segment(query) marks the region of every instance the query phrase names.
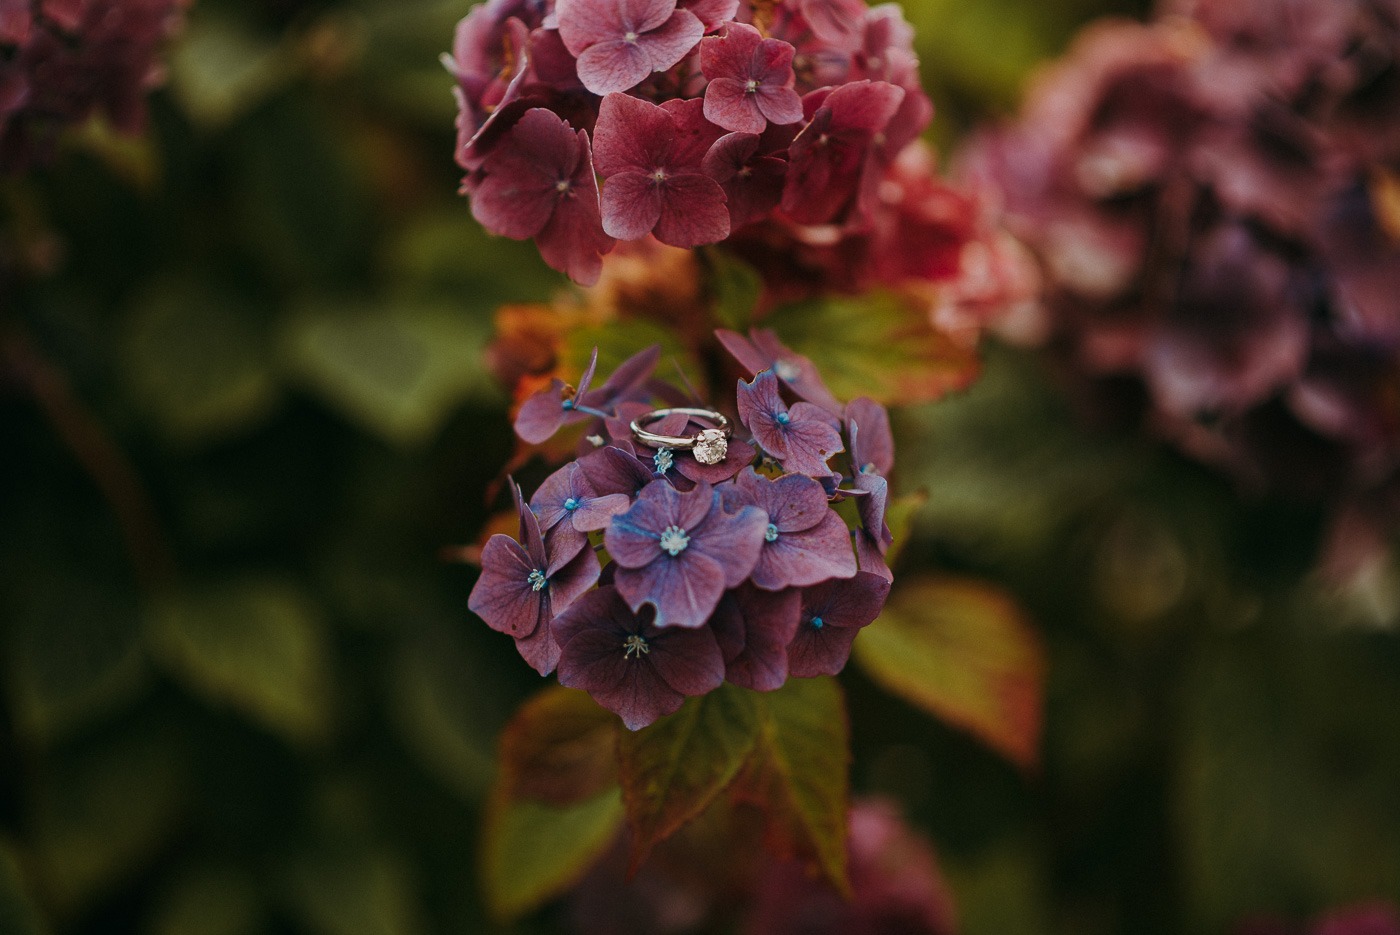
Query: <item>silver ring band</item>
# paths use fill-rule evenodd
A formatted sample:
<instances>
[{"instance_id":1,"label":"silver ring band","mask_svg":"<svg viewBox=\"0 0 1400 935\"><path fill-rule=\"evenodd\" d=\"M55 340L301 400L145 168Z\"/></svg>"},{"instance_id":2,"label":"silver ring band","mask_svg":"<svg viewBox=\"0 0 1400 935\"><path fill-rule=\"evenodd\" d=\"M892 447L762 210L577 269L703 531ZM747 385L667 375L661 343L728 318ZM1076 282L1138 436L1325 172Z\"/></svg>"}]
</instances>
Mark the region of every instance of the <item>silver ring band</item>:
<instances>
[{"instance_id":1,"label":"silver ring band","mask_svg":"<svg viewBox=\"0 0 1400 935\"><path fill-rule=\"evenodd\" d=\"M635 438L642 443L655 447L691 450L696 460L702 464L718 464L727 456L728 440L733 428L726 416L714 410L688 407L674 407L654 410L638 417L629 424ZM715 424L714 428L704 429L692 436L668 436L647 432L644 427L674 414L678 414L705 419Z\"/></svg>"}]
</instances>

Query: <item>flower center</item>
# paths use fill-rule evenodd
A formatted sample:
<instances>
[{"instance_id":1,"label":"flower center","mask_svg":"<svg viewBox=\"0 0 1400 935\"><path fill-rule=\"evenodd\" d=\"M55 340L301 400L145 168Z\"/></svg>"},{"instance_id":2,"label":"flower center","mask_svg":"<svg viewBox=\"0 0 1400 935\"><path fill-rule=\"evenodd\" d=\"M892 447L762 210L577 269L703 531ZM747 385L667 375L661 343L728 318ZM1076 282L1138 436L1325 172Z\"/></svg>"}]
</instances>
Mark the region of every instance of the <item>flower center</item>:
<instances>
[{"instance_id":1,"label":"flower center","mask_svg":"<svg viewBox=\"0 0 1400 935\"><path fill-rule=\"evenodd\" d=\"M623 39L625 42L632 43L636 43L639 37L635 31L629 31L624 34Z\"/></svg>"},{"instance_id":2,"label":"flower center","mask_svg":"<svg viewBox=\"0 0 1400 935\"><path fill-rule=\"evenodd\" d=\"M557 182L555 187L557 192L561 194L568 192L571 186L571 182L566 179L562 179Z\"/></svg>"},{"instance_id":3,"label":"flower center","mask_svg":"<svg viewBox=\"0 0 1400 935\"><path fill-rule=\"evenodd\" d=\"M586 440L595 447L602 447L605 441L601 435L594 434L592 435L586 436Z\"/></svg>"},{"instance_id":4,"label":"flower center","mask_svg":"<svg viewBox=\"0 0 1400 935\"><path fill-rule=\"evenodd\" d=\"M663 183L667 180L668 176L666 172L663 168L657 168L653 170L652 175L653 181L658 184Z\"/></svg>"},{"instance_id":5,"label":"flower center","mask_svg":"<svg viewBox=\"0 0 1400 935\"><path fill-rule=\"evenodd\" d=\"M878 473L876 466L871 461L861 466L860 473L866 475L874 475Z\"/></svg>"},{"instance_id":6,"label":"flower center","mask_svg":"<svg viewBox=\"0 0 1400 935\"><path fill-rule=\"evenodd\" d=\"M563 506L565 510L571 512L577 509L580 504L576 498L570 497L564 501Z\"/></svg>"},{"instance_id":7,"label":"flower center","mask_svg":"<svg viewBox=\"0 0 1400 935\"><path fill-rule=\"evenodd\" d=\"M820 630L824 625L824 620L819 616L811 618L811 625L816 629Z\"/></svg>"},{"instance_id":8,"label":"flower center","mask_svg":"<svg viewBox=\"0 0 1400 935\"><path fill-rule=\"evenodd\" d=\"M663 474L670 470L674 462L674 457L671 448L663 447L658 449L653 458L653 461L656 473Z\"/></svg>"},{"instance_id":9,"label":"flower center","mask_svg":"<svg viewBox=\"0 0 1400 935\"><path fill-rule=\"evenodd\" d=\"M569 411L575 408L575 401L571 398L562 401L561 406L565 411Z\"/></svg>"},{"instance_id":10,"label":"flower center","mask_svg":"<svg viewBox=\"0 0 1400 935\"><path fill-rule=\"evenodd\" d=\"M786 382L791 382L797 379L800 375L800 370L797 366L786 360L778 360L774 366L775 374L782 380Z\"/></svg>"},{"instance_id":11,"label":"flower center","mask_svg":"<svg viewBox=\"0 0 1400 935\"><path fill-rule=\"evenodd\" d=\"M751 78L746 81L745 86L746 93L755 94L759 87L759 82L755 79Z\"/></svg>"},{"instance_id":12,"label":"flower center","mask_svg":"<svg viewBox=\"0 0 1400 935\"><path fill-rule=\"evenodd\" d=\"M779 536L779 532L775 524L769 523L765 532L765 541L771 543L777 540Z\"/></svg>"},{"instance_id":13,"label":"flower center","mask_svg":"<svg viewBox=\"0 0 1400 935\"><path fill-rule=\"evenodd\" d=\"M785 412L780 412L775 415L775 420L781 425L787 425L791 423L791 418L789 414Z\"/></svg>"},{"instance_id":14,"label":"flower center","mask_svg":"<svg viewBox=\"0 0 1400 935\"><path fill-rule=\"evenodd\" d=\"M526 580L530 584L532 591L539 592L547 586L548 582L546 577L542 570L536 569L530 572Z\"/></svg>"},{"instance_id":15,"label":"flower center","mask_svg":"<svg viewBox=\"0 0 1400 935\"><path fill-rule=\"evenodd\" d=\"M674 557L686 549L689 543L689 537L683 529L675 525L670 525L661 534L659 541L660 548Z\"/></svg>"},{"instance_id":16,"label":"flower center","mask_svg":"<svg viewBox=\"0 0 1400 935\"><path fill-rule=\"evenodd\" d=\"M644 638L637 634L633 634L628 636L624 643L624 658L631 658L635 655L638 659L642 655L649 654L649 646Z\"/></svg>"}]
</instances>

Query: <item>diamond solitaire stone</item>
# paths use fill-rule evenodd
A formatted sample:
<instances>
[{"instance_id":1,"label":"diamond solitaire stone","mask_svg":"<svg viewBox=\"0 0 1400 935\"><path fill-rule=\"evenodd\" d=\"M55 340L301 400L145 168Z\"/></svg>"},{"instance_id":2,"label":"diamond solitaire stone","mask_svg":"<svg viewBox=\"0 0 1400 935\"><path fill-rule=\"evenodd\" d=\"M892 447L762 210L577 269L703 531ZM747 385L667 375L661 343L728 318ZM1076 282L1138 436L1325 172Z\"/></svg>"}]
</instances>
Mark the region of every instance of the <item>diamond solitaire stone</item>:
<instances>
[{"instance_id":1,"label":"diamond solitaire stone","mask_svg":"<svg viewBox=\"0 0 1400 935\"><path fill-rule=\"evenodd\" d=\"M694 459L701 464L711 465L723 462L727 454L727 440L723 431L716 429L704 429L696 438L693 448Z\"/></svg>"}]
</instances>

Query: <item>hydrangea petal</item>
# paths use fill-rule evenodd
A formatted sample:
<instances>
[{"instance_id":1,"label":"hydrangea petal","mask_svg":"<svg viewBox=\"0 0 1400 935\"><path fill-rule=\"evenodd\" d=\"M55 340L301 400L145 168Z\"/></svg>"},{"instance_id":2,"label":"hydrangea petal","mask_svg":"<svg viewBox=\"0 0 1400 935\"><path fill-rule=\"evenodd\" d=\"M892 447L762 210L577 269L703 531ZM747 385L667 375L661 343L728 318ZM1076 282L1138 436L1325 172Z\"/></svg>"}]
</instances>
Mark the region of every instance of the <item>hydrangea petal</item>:
<instances>
[{"instance_id":1,"label":"hydrangea petal","mask_svg":"<svg viewBox=\"0 0 1400 935\"><path fill-rule=\"evenodd\" d=\"M519 543L502 533L490 537L482 551L482 571L468 598L468 608L494 630L516 636L527 636L535 632L541 622L544 612L540 592L532 589L529 576L535 571L544 572Z\"/></svg>"},{"instance_id":2,"label":"hydrangea petal","mask_svg":"<svg viewBox=\"0 0 1400 935\"><path fill-rule=\"evenodd\" d=\"M783 686L788 676L787 647L795 634L800 614L800 594L795 590L775 592L763 591L747 584L725 594L712 617L711 626L724 657L726 680L736 685L758 691L771 691Z\"/></svg>"},{"instance_id":3,"label":"hydrangea petal","mask_svg":"<svg viewBox=\"0 0 1400 935\"><path fill-rule=\"evenodd\" d=\"M692 628L703 626L725 590L724 567L708 555L690 547L673 557L658 550L659 557L643 568L629 568L620 564L615 576L616 587L633 609L638 610L645 604L651 604L656 610L656 626L661 627L675 626Z\"/></svg>"}]
</instances>

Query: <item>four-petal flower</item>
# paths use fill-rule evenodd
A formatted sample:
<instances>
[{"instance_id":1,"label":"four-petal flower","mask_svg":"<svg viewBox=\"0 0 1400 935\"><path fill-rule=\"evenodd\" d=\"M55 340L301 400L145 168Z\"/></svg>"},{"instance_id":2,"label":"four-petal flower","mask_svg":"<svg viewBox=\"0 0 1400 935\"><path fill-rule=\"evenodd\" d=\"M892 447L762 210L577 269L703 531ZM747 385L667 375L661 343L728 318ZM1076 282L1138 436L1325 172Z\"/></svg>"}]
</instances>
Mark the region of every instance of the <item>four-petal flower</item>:
<instances>
[{"instance_id":1,"label":"four-petal flower","mask_svg":"<svg viewBox=\"0 0 1400 935\"><path fill-rule=\"evenodd\" d=\"M750 468L737 476L735 486L746 501L767 513L769 520L760 557L751 576L755 585L767 590L809 586L833 578L849 578L857 573L856 561L847 527L839 515L829 508L827 494L820 483L805 474L788 474L772 481Z\"/></svg>"},{"instance_id":2,"label":"four-petal flower","mask_svg":"<svg viewBox=\"0 0 1400 935\"><path fill-rule=\"evenodd\" d=\"M797 123L803 118L802 101L794 89L795 77L792 66L795 48L787 42L762 36L755 27L741 23L731 23L722 35L706 38L700 44L701 69L709 81L704 95L704 115L709 121L730 131L761 134L770 122L781 125Z\"/></svg>"},{"instance_id":3,"label":"four-petal flower","mask_svg":"<svg viewBox=\"0 0 1400 935\"><path fill-rule=\"evenodd\" d=\"M559 0L557 8L558 30L568 51L577 58L578 77L590 92L600 95L630 90L653 73L666 71L682 60L702 38L705 28L698 16L688 10L677 8L676 0Z\"/></svg>"},{"instance_id":4,"label":"four-petal flower","mask_svg":"<svg viewBox=\"0 0 1400 935\"><path fill-rule=\"evenodd\" d=\"M648 603L656 608L656 626L703 627L725 590L737 586L751 574L758 560L768 523L765 512L747 505L733 515L725 511L715 490L703 481L684 494L667 483L656 482L646 487L628 512L613 518L605 533L605 546L618 567L615 578L618 590L634 610Z\"/></svg>"},{"instance_id":5,"label":"four-petal flower","mask_svg":"<svg viewBox=\"0 0 1400 935\"><path fill-rule=\"evenodd\" d=\"M853 642L859 630L874 621L882 610L891 584L880 576L862 572L853 578L830 581L802 591L800 620L796 634L788 647L789 676L811 677L838 674L848 659Z\"/></svg>"},{"instance_id":6,"label":"four-petal flower","mask_svg":"<svg viewBox=\"0 0 1400 935\"><path fill-rule=\"evenodd\" d=\"M790 407L781 399L778 377L770 370L765 370L750 383L738 382L737 400L740 417L764 451L783 464L786 471L821 477L832 473L826 462L832 455L845 450L833 415L811 403L799 402Z\"/></svg>"}]
</instances>

